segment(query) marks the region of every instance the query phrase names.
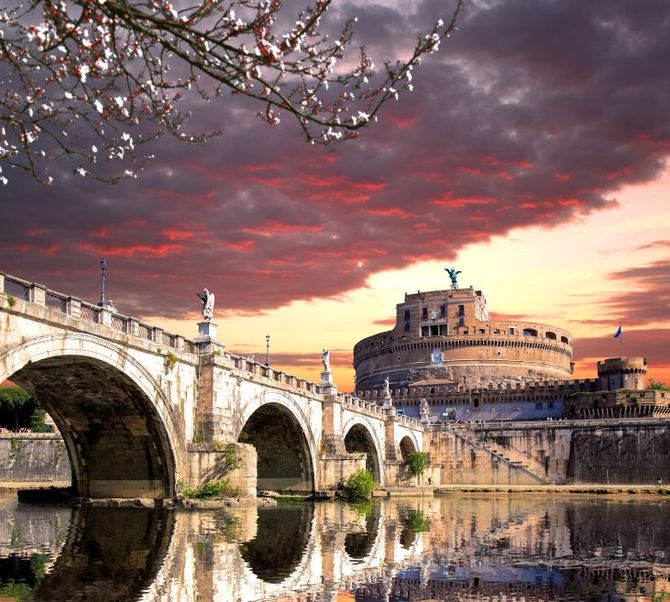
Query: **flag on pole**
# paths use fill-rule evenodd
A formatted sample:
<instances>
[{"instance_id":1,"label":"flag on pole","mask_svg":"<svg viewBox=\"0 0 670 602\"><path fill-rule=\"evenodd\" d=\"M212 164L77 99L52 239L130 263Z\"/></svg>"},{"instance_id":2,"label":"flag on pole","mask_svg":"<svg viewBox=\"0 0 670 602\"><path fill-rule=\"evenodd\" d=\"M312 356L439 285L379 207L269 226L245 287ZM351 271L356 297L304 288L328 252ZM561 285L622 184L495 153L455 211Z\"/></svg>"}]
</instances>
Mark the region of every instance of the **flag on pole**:
<instances>
[{"instance_id":1,"label":"flag on pole","mask_svg":"<svg viewBox=\"0 0 670 602\"><path fill-rule=\"evenodd\" d=\"M622 332L622 327L623 326L619 325L613 337L613 338L617 338L621 336Z\"/></svg>"}]
</instances>

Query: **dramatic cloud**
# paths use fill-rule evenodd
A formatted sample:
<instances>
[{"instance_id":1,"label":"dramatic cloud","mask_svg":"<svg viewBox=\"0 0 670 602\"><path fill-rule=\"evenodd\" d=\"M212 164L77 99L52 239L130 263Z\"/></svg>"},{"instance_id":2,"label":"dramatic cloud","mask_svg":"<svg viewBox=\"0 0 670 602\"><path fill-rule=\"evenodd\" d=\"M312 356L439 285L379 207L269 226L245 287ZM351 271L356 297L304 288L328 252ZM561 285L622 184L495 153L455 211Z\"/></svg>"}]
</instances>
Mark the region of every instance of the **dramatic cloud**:
<instances>
[{"instance_id":1,"label":"dramatic cloud","mask_svg":"<svg viewBox=\"0 0 670 602\"><path fill-rule=\"evenodd\" d=\"M620 281L622 291L605 302L611 314L618 317L618 321L627 325L641 325L656 322L670 322L670 260L660 260L649 265L618 271L611 274L610 278Z\"/></svg>"},{"instance_id":2,"label":"dramatic cloud","mask_svg":"<svg viewBox=\"0 0 670 602\"><path fill-rule=\"evenodd\" d=\"M415 92L385 110L380 121L355 142L328 150L300 143L291 125L271 128L255 119L255 110L233 97L224 102L194 105L194 128L223 128L223 137L197 147L163 141L155 151L158 158L140 179L111 187L71 175L46 189L15 173L0 194L0 269L88 299L97 300L97 261L104 256L109 260L109 295L125 314L180 316L197 308L193 292L205 286L216 292L220 307L249 312L276 307L297 299L334 296L363 284L370 274L429 258L451 260L464 245L486 240L520 226L555 225L609 206L613 193L626 184L649 181L657 175L670 148L670 78L666 77L670 51L670 14L664 1L605 0L586 2L504 0L471 3L456 37L414 75ZM426 23L445 12L444 0L423 0L414 16L406 17L407 7L356 6L342 12L358 13L362 37L374 51L400 50ZM610 310L639 325L652 316L668 317L667 261L626 277L638 278L640 286L612 300ZM647 288L662 292L660 297L645 298Z\"/></svg>"},{"instance_id":3,"label":"dramatic cloud","mask_svg":"<svg viewBox=\"0 0 670 602\"><path fill-rule=\"evenodd\" d=\"M670 338L670 328L661 328L657 329L645 329L631 330L623 329L622 354L626 356L639 356L647 358L649 366L650 374L664 374L670 371L670 362L668 362L668 342ZM590 365L591 369L587 371L590 376L595 377L596 373L596 361L608 357L619 357L619 339L615 339L612 334L607 336L580 338L574 342L574 360L583 365Z\"/></svg>"}]
</instances>

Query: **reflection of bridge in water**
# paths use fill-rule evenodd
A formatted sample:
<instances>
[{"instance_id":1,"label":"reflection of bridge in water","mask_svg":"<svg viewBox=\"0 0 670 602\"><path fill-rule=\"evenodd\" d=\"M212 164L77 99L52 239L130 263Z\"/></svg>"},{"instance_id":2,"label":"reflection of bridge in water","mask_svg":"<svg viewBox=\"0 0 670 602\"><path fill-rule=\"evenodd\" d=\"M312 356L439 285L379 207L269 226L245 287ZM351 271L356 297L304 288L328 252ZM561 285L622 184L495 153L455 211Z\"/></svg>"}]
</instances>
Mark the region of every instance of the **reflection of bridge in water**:
<instances>
[{"instance_id":1,"label":"reflection of bridge in water","mask_svg":"<svg viewBox=\"0 0 670 602\"><path fill-rule=\"evenodd\" d=\"M8 518L14 531L29 530L55 541L50 552L56 560L32 594L32 600L92 599L197 600L336 600L339 592L354 592L357 600L428 599L499 600L534 600L635 599L669 591L670 565L668 503L619 502L607 503L584 500L548 501L539 497L456 497L391 501L363 507L329 503L270 508L184 513L138 509L85 508L73 510L71 527L59 553L57 532L62 529L62 512L54 513L52 528L33 528L48 521L42 509L31 519L29 505ZM46 542L28 538L23 541L26 550L47 550ZM17 551L7 544L0 555ZM0 531L5 541L12 534Z\"/></svg>"}]
</instances>

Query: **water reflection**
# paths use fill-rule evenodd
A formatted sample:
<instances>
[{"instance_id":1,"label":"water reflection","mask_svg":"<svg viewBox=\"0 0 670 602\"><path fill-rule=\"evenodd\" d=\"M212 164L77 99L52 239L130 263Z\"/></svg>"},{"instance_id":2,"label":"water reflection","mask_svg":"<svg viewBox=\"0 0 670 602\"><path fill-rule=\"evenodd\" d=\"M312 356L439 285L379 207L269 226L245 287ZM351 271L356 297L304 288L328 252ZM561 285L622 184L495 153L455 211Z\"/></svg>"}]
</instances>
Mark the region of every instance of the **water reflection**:
<instances>
[{"instance_id":1,"label":"water reflection","mask_svg":"<svg viewBox=\"0 0 670 602\"><path fill-rule=\"evenodd\" d=\"M314 508L311 504L277 508L268 508L258 514L256 535L251 541L240 544L239 549L242 558L258 578L268 583L280 583L292 574L301 562L311 534Z\"/></svg>"},{"instance_id":2,"label":"water reflection","mask_svg":"<svg viewBox=\"0 0 670 602\"><path fill-rule=\"evenodd\" d=\"M365 519L364 528L363 532L356 532L346 533L344 540L344 549L351 559L356 560L361 560L368 557L379 534L379 527L381 512L381 503L370 503L354 506L355 509L360 512Z\"/></svg>"},{"instance_id":3,"label":"water reflection","mask_svg":"<svg viewBox=\"0 0 670 602\"><path fill-rule=\"evenodd\" d=\"M392 501L360 507L329 503L272 508L182 513L136 509L46 509L0 502L0 598L12 600L159 600L163 601L250 600L488 600L580 600L670 600L670 503L662 498L650 500L500 496L454 496Z\"/></svg>"}]
</instances>

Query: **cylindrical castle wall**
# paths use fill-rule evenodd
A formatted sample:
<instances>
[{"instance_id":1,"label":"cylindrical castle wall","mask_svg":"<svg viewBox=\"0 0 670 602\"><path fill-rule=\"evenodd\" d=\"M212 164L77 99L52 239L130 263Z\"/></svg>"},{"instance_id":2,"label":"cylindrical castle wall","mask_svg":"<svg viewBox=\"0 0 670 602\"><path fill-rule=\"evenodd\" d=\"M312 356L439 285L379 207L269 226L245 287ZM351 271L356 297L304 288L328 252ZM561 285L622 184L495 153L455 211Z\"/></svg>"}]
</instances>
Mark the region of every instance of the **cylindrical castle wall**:
<instances>
[{"instance_id":1,"label":"cylindrical castle wall","mask_svg":"<svg viewBox=\"0 0 670 602\"><path fill-rule=\"evenodd\" d=\"M356 372L356 390L380 388L387 376L392 387L399 387L424 379L442 379L470 387L528 380L570 378L572 373L572 348L567 335L562 330L553 328L549 332L557 334L557 338L517 334L496 334L456 335L441 337L399 337L391 331L366 338L359 342L354 349L354 365Z\"/></svg>"}]
</instances>

